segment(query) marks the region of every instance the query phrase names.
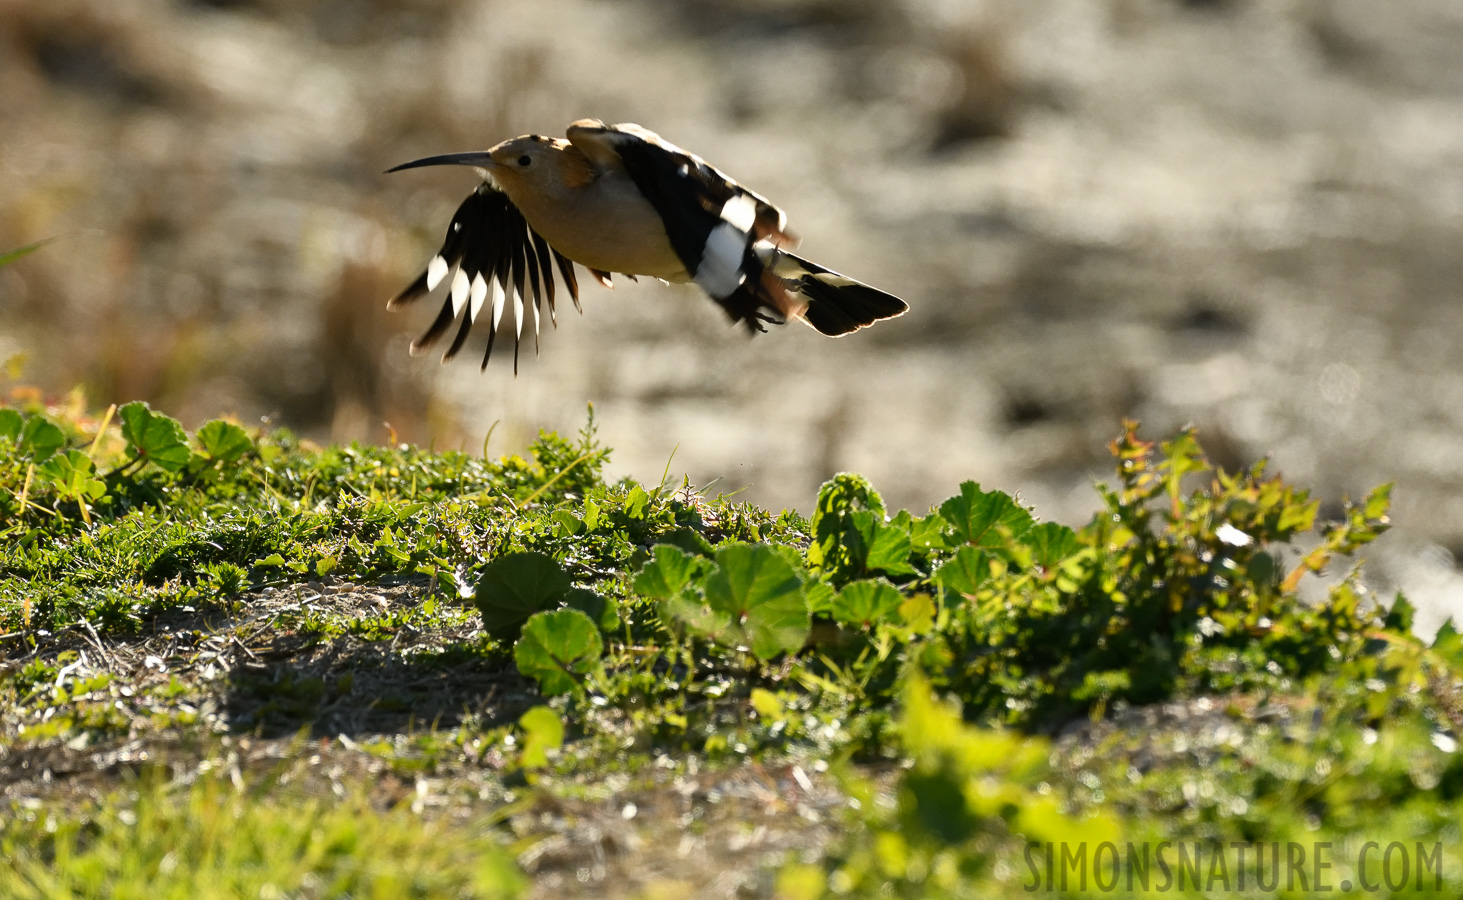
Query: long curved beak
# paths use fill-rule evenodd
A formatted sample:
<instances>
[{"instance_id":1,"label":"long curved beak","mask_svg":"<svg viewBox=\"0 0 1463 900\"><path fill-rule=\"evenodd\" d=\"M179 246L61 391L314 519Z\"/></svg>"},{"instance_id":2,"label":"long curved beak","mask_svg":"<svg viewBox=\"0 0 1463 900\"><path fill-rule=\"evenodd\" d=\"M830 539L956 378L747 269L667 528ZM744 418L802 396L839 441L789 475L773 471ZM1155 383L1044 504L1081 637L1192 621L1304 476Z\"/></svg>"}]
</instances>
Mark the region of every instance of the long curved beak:
<instances>
[{"instance_id":1,"label":"long curved beak","mask_svg":"<svg viewBox=\"0 0 1463 900\"><path fill-rule=\"evenodd\" d=\"M438 165L463 165L476 167L482 169L487 169L497 165L488 151L470 151L432 156L411 161L386 170L387 174L407 169Z\"/></svg>"}]
</instances>

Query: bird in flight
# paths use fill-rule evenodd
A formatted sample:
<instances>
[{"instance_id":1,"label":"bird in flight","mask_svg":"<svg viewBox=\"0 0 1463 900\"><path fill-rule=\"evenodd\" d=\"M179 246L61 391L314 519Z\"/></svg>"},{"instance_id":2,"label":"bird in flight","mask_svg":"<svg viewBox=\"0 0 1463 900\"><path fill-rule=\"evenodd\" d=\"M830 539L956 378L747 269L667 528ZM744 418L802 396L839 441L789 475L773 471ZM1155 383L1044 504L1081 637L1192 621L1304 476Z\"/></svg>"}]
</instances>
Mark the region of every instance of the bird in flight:
<instances>
[{"instance_id":1,"label":"bird in flight","mask_svg":"<svg viewBox=\"0 0 1463 900\"><path fill-rule=\"evenodd\" d=\"M569 125L566 139L525 134L485 150L432 156L397 166L387 171L448 164L474 166L484 180L455 212L443 245L419 277L387 303L390 309L414 302L447 281L449 292L435 321L411 346L415 354L439 340L460 316L462 321L442 361L458 354L475 322L487 318L488 342L482 365L487 366L505 306L512 304L514 319L514 368L530 295L536 349L542 298L555 325L555 269L576 306L580 310L574 263L586 268L604 287L612 287L611 273L695 283L735 321L756 332L797 317L825 335L840 336L907 311L905 301L788 252L795 243L782 210L696 156L633 124L609 125L586 118Z\"/></svg>"}]
</instances>

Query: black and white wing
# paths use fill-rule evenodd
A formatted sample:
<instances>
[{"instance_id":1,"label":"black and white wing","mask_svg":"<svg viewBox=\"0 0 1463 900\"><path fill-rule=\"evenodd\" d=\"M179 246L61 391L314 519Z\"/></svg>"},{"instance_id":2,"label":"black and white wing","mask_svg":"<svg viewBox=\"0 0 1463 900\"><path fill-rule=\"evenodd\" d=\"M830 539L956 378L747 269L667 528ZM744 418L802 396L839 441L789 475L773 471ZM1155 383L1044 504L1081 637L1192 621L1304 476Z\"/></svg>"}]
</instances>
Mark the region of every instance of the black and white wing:
<instances>
[{"instance_id":1,"label":"black and white wing","mask_svg":"<svg viewBox=\"0 0 1463 900\"><path fill-rule=\"evenodd\" d=\"M419 353L437 341L460 316L462 321L452 342L442 357L444 363L460 351L474 323L486 317L488 321L488 344L481 366L486 369L505 307L511 302L514 316L514 370L516 375L519 345L524 322L526 299L531 291L535 349L537 353L541 298L547 302L551 322L556 326L554 264L561 275L575 305L579 309L578 288L572 263L529 227L521 212L493 185L485 182L464 200L452 218L442 247L419 277L387 303L392 309L418 300L446 281L449 292L437 317L425 333L410 345L413 353Z\"/></svg>"},{"instance_id":2,"label":"black and white wing","mask_svg":"<svg viewBox=\"0 0 1463 900\"><path fill-rule=\"evenodd\" d=\"M796 242L786 228L785 212L693 154L663 140L654 133L633 124L607 126L592 120L577 122L567 130L570 142L593 158L604 159L606 149L615 155L637 188L660 216L674 252L697 284L736 320L746 322L750 329L761 330L760 321L776 322L800 314L803 306L771 279L764 278L764 266L752 249L760 240L779 245ZM761 309L774 313L776 317L763 314Z\"/></svg>"}]
</instances>

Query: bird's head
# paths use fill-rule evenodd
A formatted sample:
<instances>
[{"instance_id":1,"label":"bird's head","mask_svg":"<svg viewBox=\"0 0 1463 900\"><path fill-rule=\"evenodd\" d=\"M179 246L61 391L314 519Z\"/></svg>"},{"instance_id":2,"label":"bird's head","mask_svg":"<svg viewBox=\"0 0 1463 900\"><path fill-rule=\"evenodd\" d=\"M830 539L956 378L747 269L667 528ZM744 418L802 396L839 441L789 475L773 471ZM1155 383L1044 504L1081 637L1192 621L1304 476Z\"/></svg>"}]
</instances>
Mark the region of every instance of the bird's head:
<instances>
[{"instance_id":1,"label":"bird's head","mask_svg":"<svg viewBox=\"0 0 1463 900\"><path fill-rule=\"evenodd\" d=\"M486 180L490 180L516 199L524 194L547 194L565 187L578 187L593 179L592 170L583 156L566 141L537 135L524 135L501 143L487 150L447 154L420 159L394 167L387 172L434 165L465 165L477 168Z\"/></svg>"}]
</instances>

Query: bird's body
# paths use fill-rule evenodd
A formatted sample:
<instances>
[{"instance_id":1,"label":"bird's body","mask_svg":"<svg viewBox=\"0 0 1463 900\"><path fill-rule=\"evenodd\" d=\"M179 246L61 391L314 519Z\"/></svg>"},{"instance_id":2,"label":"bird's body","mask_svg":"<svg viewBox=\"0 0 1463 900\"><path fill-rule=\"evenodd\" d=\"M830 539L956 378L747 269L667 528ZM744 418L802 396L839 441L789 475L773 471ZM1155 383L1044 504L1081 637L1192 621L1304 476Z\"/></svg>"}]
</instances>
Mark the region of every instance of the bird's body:
<instances>
[{"instance_id":1,"label":"bird's body","mask_svg":"<svg viewBox=\"0 0 1463 900\"><path fill-rule=\"evenodd\" d=\"M621 166L597 171L592 183L560 192L557 196L547 196L532 183L507 174L497 182L534 230L567 258L590 269L654 277L675 283L692 280L684 264L673 250L661 219ZM551 151L568 156L574 149Z\"/></svg>"},{"instance_id":2,"label":"bird's body","mask_svg":"<svg viewBox=\"0 0 1463 900\"><path fill-rule=\"evenodd\" d=\"M800 317L824 334L840 335L906 311L902 300L799 258L782 248L793 242L781 210L695 156L632 124L607 126L596 120L580 120L567 128L567 140L530 135L508 140L486 151L427 157L390 170L441 164L472 165L483 173L484 182L457 210L442 249L419 278L390 302L391 307L415 300L449 278L449 296L433 326L412 347L419 350L439 338L464 310L463 323L444 359L454 356L492 295L488 354L505 306L511 299L515 313L515 355L530 289L536 334L541 294L554 313L553 261L578 306L574 262L584 266L608 287L611 273L651 276L669 282L694 281L731 316L759 332L764 323Z\"/></svg>"}]
</instances>

